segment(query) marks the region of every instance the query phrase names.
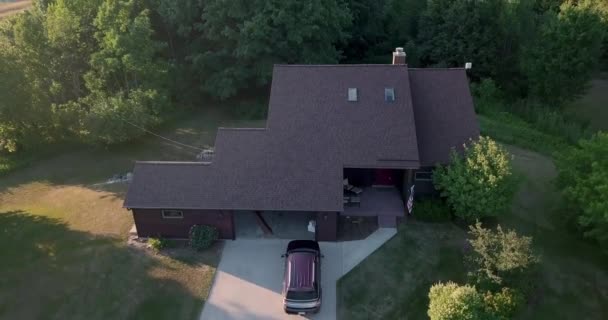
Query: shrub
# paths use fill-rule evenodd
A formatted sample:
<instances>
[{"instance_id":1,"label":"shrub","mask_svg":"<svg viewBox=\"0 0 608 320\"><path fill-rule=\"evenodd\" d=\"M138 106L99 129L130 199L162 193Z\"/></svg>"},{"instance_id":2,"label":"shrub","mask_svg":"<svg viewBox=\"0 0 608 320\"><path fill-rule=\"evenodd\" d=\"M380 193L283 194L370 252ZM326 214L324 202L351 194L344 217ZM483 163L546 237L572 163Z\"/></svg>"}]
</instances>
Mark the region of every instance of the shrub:
<instances>
[{"instance_id":1,"label":"shrub","mask_svg":"<svg viewBox=\"0 0 608 320\"><path fill-rule=\"evenodd\" d=\"M433 175L434 184L443 197L447 197L447 202L454 211L456 216L470 222L483 217L492 216L504 212L510 203L513 192L511 176L512 176L509 152L488 137L480 137L478 141L472 141L470 146L465 146L463 157L455 151L452 152L452 163L446 166L438 166Z\"/></svg>"},{"instance_id":2,"label":"shrub","mask_svg":"<svg viewBox=\"0 0 608 320\"><path fill-rule=\"evenodd\" d=\"M447 284L440 283L433 285L430 289L429 296L430 302L428 311L428 315L431 320L465 320L486 319L483 296L477 292L474 286L465 285L460 286L452 282L445 283Z\"/></svg>"},{"instance_id":3,"label":"shrub","mask_svg":"<svg viewBox=\"0 0 608 320\"><path fill-rule=\"evenodd\" d=\"M475 286L465 285L460 286L452 281L445 284L439 283L432 286L429 293L430 305L427 313L431 320L474 320L481 319L486 320L490 319L503 320L511 319L523 301L516 291L507 288L503 288L495 294L489 291L484 294L478 292Z\"/></svg>"},{"instance_id":4,"label":"shrub","mask_svg":"<svg viewBox=\"0 0 608 320\"><path fill-rule=\"evenodd\" d=\"M608 133L598 133L590 139L580 141L578 146L568 149L558 156L556 162L558 170L558 184L566 200L569 211L574 212L577 224L583 231L585 236L595 240L605 248L608 248L608 149Z\"/></svg>"},{"instance_id":5,"label":"shrub","mask_svg":"<svg viewBox=\"0 0 608 320\"><path fill-rule=\"evenodd\" d=\"M153 250L157 251L157 252L167 247L167 242L165 239L161 238L149 238L147 242Z\"/></svg>"},{"instance_id":6,"label":"shrub","mask_svg":"<svg viewBox=\"0 0 608 320\"><path fill-rule=\"evenodd\" d=\"M483 114L490 111L499 109L501 104L502 94L501 90L497 87L495 83L492 79L487 78L482 80L478 83L474 83L471 85L471 89L475 98L475 107L477 112Z\"/></svg>"},{"instance_id":7,"label":"shrub","mask_svg":"<svg viewBox=\"0 0 608 320\"><path fill-rule=\"evenodd\" d=\"M203 250L208 248L218 239L219 235L218 231L215 227L204 225L194 225L191 229L189 235L190 243L191 247L197 250Z\"/></svg>"},{"instance_id":8,"label":"shrub","mask_svg":"<svg viewBox=\"0 0 608 320\"><path fill-rule=\"evenodd\" d=\"M449 208L444 201L440 199L432 198L422 199L416 201L412 212L416 219L421 221L432 222L442 222L449 221L451 217L451 213Z\"/></svg>"},{"instance_id":9,"label":"shrub","mask_svg":"<svg viewBox=\"0 0 608 320\"><path fill-rule=\"evenodd\" d=\"M532 241L532 237L519 236L514 230L505 231L499 226L494 230L483 228L478 221L474 226L470 226L469 234L472 238L468 240L473 249L466 258L467 263L470 269L469 275L475 283L487 289L495 289L506 286L521 289L527 291L530 284L530 275L533 270L532 268L539 262L539 258L534 254L531 247Z\"/></svg>"},{"instance_id":10,"label":"shrub","mask_svg":"<svg viewBox=\"0 0 608 320\"><path fill-rule=\"evenodd\" d=\"M492 319L503 320L507 320L512 319L518 308L523 304L524 300L522 296L515 290L504 287L496 293L486 292L484 296L484 301L485 307L489 314L493 315Z\"/></svg>"}]
</instances>

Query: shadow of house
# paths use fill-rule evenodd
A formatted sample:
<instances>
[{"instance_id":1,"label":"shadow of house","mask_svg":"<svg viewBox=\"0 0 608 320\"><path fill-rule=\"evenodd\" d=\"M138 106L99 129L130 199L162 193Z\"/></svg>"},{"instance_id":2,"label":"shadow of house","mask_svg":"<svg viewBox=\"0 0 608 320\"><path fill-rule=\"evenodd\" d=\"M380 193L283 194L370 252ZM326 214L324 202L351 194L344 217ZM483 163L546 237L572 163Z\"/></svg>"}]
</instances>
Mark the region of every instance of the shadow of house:
<instances>
[{"instance_id":1,"label":"shadow of house","mask_svg":"<svg viewBox=\"0 0 608 320\"><path fill-rule=\"evenodd\" d=\"M71 230L61 220L35 215L22 211L0 212L0 310L0 319L126 319L137 318L156 319L177 318L184 319L197 317L204 300L201 288L191 288L186 281L180 282L171 277L171 266L180 262L147 254L127 247L121 239L104 236L96 236L89 233ZM202 256L195 263L217 266L216 260Z\"/></svg>"}]
</instances>

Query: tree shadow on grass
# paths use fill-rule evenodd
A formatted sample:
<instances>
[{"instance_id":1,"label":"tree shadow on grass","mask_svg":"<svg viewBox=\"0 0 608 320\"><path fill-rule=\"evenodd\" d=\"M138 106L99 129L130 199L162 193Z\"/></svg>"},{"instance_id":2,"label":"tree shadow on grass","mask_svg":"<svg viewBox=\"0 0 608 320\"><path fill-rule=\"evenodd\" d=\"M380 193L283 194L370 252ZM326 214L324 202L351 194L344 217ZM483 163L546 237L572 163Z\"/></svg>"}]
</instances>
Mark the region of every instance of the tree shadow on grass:
<instances>
[{"instance_id":1,"label":"tree shadow on grass","mask_svg":"<svg viewBox=\"0 0 608 320\"><path fill-rule=\"evenodd\" d=\"M203 275L204 264L216 268L218 257L202 256L194 260L193 265L187 265L170 258L150 255L126 246L121 239L104 236L95 236L89 233L71 230L61 220L35 215L22 211L0 212L0 319L163 319L167 318L192 319L197 318L202 306L206 290L211 284L213 272Z\"/></svg>"}]
</instances>

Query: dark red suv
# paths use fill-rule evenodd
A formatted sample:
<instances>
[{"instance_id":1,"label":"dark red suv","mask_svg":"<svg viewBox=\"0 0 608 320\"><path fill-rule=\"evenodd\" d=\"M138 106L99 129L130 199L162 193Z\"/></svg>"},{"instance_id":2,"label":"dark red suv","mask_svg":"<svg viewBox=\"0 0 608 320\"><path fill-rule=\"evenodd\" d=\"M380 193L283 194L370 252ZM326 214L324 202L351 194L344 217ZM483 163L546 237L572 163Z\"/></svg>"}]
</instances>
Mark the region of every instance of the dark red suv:
<instances>
[{"instance_id":1,"label":"dark red suv","mask_svg":"<svg viewBox=\"0 0 608 320\"><path fill-rule=\"evenodd\" d=\"M285 271L283 283L284 310L288 313L293 314L297 314L314 313L318 312L321 306L321 294L322 292L320 284L321 278L321 257L322 257L318 243L310 240L295 240L288 243L285 255Z\"/></svg>"}]
</instances>

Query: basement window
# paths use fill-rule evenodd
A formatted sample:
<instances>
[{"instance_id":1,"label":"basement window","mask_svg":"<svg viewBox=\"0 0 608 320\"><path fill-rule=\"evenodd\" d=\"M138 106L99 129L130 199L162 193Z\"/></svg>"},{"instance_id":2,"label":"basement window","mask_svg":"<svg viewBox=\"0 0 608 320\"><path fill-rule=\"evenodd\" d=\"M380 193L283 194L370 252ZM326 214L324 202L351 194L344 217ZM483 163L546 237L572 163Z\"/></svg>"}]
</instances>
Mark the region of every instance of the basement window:
<instances>
[{"instance_id":1,"label":"basement window","mask_svg":"<svg viewBox=\"0 0 608 320\"><path fill-rule=\"evenodd\" d=\"M395 98L394 88L385 88L385 101L388 102L392 102L396 99Z\"/></svg>"},{"instance_id":2,"label":"basement window","mask_svg":"<svg viewBox=\"0 0 608 320\"><path fill-rule=\"evenodd\" d=\"M354 102L358 101L358 92L357 88L348 88L348 101L350 102Z\"/></svg>"},{"instance_id":3,"label":"basement window","mask_svg":"<svg viewBox=\"0 0 608 320\"><path fill-rule=\"evenodd\" d=\"M183 217L183 211L177 210L162 210L162 218L165 219L182 219Z\"/></svg>"},{"instance_id":4,"label":"basement window","mask_svg":"<svg viewBox=\"0 0 608 320\"><path fill-rule=\"evenodd\" d=\"M432 171L419 171L415 173L415 180L418 181L432 181Z\"/></svg>"}]
</instances>

